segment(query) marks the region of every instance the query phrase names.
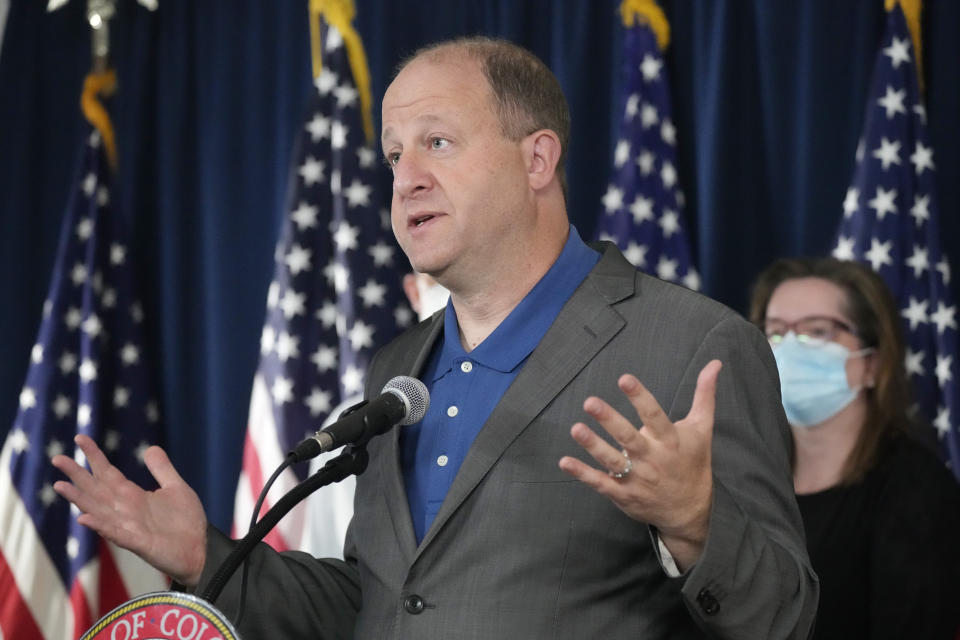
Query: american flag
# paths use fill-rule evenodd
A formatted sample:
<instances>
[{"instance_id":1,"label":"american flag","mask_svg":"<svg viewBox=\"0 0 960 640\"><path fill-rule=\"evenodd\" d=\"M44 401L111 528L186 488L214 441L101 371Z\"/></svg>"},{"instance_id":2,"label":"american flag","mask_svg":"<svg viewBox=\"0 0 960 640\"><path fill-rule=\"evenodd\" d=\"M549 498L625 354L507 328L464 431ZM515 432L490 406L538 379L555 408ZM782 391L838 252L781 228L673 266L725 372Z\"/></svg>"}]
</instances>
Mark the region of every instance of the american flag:
<instances>
[{"instance_id":1,"label":"american flag","mask_svg":"<svg viewBox=\"0 0 960 640\"><path fill-rule=\"evenodd\" d=\"M93 438L127 477L145 487L156 487L141 458L148 445L158 443L159 414L150 383L150 364L142 345L143 308L134 298L132 263L122 218L110 209L110 176L99 132L92 131L85 145L81 166L61 234L59 250L36 344L32 349L27 379L19 397L19 411L0 455L0 626L3 637L17 640L78 638L94 621L134 595L167 588L168 579L131 554L108 543L75 521L79 512L53 491L52 483L64 477L49 463L52 455L71 452L80 464L84 464L83 454L74 445L73 436L80 432Z\"/></svg>"},{"instance_id":2,"label":"american flag","mask_svg":"<svg viewBox=\"0 0 960 640\"><path fill-rule=\"evenodd\" d=\"M630 262L640 269L664 280L680 283L693 290L699 290L700 278L692 262L683 222L684 197L679 185L676 164L676 130L671 117L671 105L666 71L654 32L646 21L638 21L632 26L627 26L624 41L623 63L624 92L620 102L623 108L609 185L602 199L603 210L597 227L597 238L615 242Z\"/></svg>"},{"instance_id":3,"label":"american flag","mask_svg":"<svg viewBox=\"0 0 960 640\"><path fill-rule=\"evenodd\" d=\"M318 429L341 402L362 397L366 367L376 349L412 322L413 313L405 303L400 280L408 266L393 237L387 212L380 209L374 186L379 155L368 146L362 123L361 105L342 36L335 27L324 25L321 30L323 46L323 69L315 81L315 89L301 135L288 214L276 253L275 275L268 291L266 319L260 342L261 358L253 386L241 476L235 500L233 536L243 535L248 530L252 509L265 481L293 446ZM277 549L307 549L306 508L300 504L265 539ZM305 476L305 469L286 470L264 502L264 511ZM343 508L352 508L350 497Z\"/></svg>"},{"instance_id":4,"label":"american flag","mask_svg":"<svg viewBox=\"0 0 960 640\"><path fill-rule=\"evenodd\" d=\"M911 40L900 5L896 4L888 13L886 29L875 64L862 137L857 150L855 172L843 204L843 214L833 255L837 258L867 262L883 277L899 302L908 344L906 365L922 415L936 428L944 455L960 478L960 406L958 402L956 309L949 287L951 272L947 257L940 249L938 215L934 189L934 158L926 127L926 115L918 85L918 74Z\"/></svg>"}]
</instances>

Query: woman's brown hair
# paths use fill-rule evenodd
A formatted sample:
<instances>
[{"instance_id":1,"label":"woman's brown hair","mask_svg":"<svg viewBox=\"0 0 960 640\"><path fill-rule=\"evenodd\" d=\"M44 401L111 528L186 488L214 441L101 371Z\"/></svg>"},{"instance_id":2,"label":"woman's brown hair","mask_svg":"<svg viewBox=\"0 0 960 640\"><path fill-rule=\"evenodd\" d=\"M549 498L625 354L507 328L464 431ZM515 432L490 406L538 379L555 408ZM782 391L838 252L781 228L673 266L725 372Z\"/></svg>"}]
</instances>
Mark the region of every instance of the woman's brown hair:
<instances>
[{"instance_id":1,"label":"woman's brown hair","mask_svg":"<svg viewBox=\"0 0 960 640\"><path fill-rule=\"evenodd\" d=\"M763 326L767 307L775 289L786 280L801 278L818 278L831 282L844 292L844 313L853 323L863 347L874 347L875 370L874 387L866 389L867 411L865 421L857 442L846 462L842 475L842 484L857 482L875 465L881 446L893 436L908 431L912 421L908 414L910 399L909 384L904 366L904 347L898 310L889 290L880 276L860 263L829 258L788 258L775 261L760 274L753 287L749 312L750 320L759 326Z\"/></svg>"}]
</instances>

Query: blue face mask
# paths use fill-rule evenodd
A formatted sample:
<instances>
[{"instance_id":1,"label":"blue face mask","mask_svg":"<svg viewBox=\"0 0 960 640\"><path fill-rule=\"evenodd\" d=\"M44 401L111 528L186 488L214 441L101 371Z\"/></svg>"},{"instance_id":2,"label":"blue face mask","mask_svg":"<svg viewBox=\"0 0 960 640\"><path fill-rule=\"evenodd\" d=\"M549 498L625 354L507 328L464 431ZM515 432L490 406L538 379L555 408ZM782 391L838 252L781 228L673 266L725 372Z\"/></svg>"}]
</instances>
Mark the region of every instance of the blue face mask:
<instances>
[{"instance_id":1,"label":"blue face mask","mask_svg":"<svg viewBox=\"0 0 960 640\"><path fill-rule=\"evenodd\" d=\"M802 341L791 331L772 347L780 376L782 400L787 419L794 427L808 427L822 423L839 412L851 403L861 388L852 388L848 383L845 364L849 358L862 356L870 352L870 348L854 352L839 344L827 341Z\"/></svg>"}]
</instances>

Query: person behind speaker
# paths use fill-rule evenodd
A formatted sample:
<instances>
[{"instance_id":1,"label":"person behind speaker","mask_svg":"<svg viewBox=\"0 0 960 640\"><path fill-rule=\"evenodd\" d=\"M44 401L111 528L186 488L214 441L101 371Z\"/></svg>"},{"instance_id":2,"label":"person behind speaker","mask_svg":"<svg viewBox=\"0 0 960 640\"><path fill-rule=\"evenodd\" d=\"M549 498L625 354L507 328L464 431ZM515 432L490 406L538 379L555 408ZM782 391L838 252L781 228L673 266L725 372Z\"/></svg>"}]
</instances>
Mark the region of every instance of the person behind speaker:
<instances>
[{"instance_id":1,"label":"person behind speaker","mask_svg":"<svg viewBox=\"0 0 960 640\"><path fill-rule=\"evenodd\" d=\"M763 329L772 346L780 374L784 407L796 445L793 467L794 486L806 530L808 550L821 582L821 594L815 639L952 639L960 626L960 543L960 487L932 451L911 436L910 397L899 313L881 277L862 264L828 258L781 259L763 270L753 289L750 316Z\"/></svg>"}]
</instances>

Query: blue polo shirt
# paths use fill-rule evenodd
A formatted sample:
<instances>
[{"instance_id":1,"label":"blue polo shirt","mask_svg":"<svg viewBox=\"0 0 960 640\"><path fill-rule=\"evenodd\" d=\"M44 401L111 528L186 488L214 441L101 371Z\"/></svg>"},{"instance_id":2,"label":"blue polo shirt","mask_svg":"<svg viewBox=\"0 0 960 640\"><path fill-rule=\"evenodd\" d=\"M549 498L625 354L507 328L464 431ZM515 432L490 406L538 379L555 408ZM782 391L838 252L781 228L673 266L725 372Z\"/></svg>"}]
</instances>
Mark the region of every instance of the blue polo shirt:
<instances>
[{"instance_id":1,"label":"blue polo shirt","mask_svg":"<svg viewBox=\"0 0 960 640\"><path fill-rule=\"evenodd\" d=\"M445 311L443 339L437 342L421 378L430 391L430 406L422 421L403 428L400 435L401 459L408 501L418 544L422 541L438 511L474 439L505 392L570 297L599 259L599 253L589 248L571 224L568 239L559 257L544 276L493 332L468 354L460 344L458 324L452 301L448 301Z\"/></svg>"}]
</instances>

